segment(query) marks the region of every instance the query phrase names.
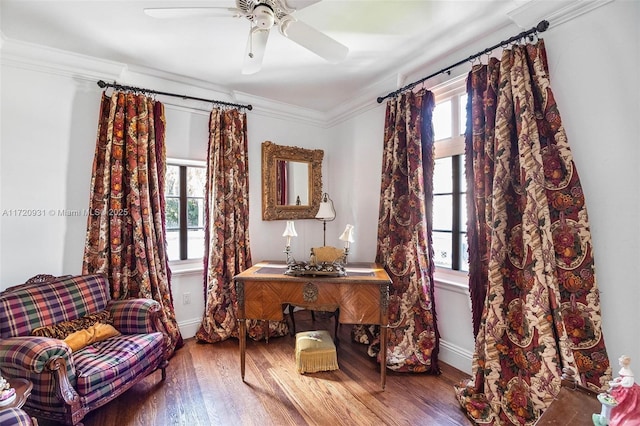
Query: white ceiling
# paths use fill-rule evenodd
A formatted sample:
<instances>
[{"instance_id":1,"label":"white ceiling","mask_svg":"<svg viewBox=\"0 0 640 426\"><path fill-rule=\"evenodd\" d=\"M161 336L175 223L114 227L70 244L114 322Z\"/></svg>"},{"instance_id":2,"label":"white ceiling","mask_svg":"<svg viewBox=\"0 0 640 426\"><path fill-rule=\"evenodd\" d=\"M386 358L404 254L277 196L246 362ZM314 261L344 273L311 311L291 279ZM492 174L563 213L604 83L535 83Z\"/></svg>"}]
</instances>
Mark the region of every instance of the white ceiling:
<instances>
[{"instance_id":1,"label":"white ceiling","mask_svg":"<svg viewBox=\"0 0 640 426\"><path fill-rule=\"evenodd\" d=\"M324 0L294 12L296 18L323 32L349 48L347 59L339 64L331 64L281 35L275 27L271 31L261 72L244 76L241 71L250 24L246 18L223 17L196 17L176 19L158 19L148 16L142 11L146 8L185 6L235 7L235 0L181 1L115 1L1 0L0 4L1 32L6 39L24 41L126 64L131 67L159 70L183 78L199 80L231 92L240 92L322 112L331 110L355 97L365 89L398 75L414 73L429 64L447 57L458 60L463 47L486 35L513 25L508 14L530 1L523 0L430 1L424 0ZM304 0L288 0L291 5L304 5Z\"/></svg>"}]
</instances>

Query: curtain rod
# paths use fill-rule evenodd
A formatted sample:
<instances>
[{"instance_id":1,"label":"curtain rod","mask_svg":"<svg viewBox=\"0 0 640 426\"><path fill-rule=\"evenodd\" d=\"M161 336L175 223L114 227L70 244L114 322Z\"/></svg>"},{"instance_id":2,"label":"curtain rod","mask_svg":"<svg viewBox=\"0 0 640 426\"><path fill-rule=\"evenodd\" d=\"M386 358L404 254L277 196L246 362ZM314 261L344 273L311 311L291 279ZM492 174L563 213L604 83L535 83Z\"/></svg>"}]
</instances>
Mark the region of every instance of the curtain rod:
<instances>
[{"instance_id":1,"label":"curtain rod","mask_svg":"<svg viewBox=\"0 0 640 426\"><path fill-rule=\"evenodd\" d=\"M123 85L117 84L114 80L114 83L108 83L102 80L98 80L97 85L102 88L111 87L118 89L142 92L147 93L163 95L187 99L202 101L226 106L230 106L240 108L245 108L252 111L252 105L248 104L249 105L238 104L215 100L212 100L184 95L182 95L166 92L158 91Z\"/></svg>"},{"instance_id":2,"label":"curtain rod","mask_svg":"<svg viewBox=\"0 0 640 426\"><path fill-rule=\"evenodd\" d=\"M506 40L485 49L458 62L419 80L409 84L393 92L389 93L383 97L378 97L376 102L381 103L385 98L394 97L403 92L410 89L423 82L442 73L447 73L453 68L479 57L485 54L489 54L494 49L505 46L515 41L537 33L546 31L549 26L549 22L545 20L539 22L536 26L528 30L522 32Z\"/></svg>"}]
</instances>

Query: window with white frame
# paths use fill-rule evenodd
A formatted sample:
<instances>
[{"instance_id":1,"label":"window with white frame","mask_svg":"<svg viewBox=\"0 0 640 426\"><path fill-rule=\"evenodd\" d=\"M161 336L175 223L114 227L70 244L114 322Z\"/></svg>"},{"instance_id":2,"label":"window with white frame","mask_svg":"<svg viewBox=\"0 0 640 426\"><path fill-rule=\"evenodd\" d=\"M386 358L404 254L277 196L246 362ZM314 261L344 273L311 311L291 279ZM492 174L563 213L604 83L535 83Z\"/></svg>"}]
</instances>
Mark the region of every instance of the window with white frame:
<instances>
[{"instance_id":1,"label":"window with white frame","mask_svg":"<svg viewBox=\"0 0 640 426\"><path fill-rule=\"evenodd\" d=\"M467 98L464 78L459 78L433 89L436 101L433 113L433 121L435 145L435 162L433 182L433 237L434 262L437 267L457 271L468 271L468 261L466 223L466 191L464 146L466 123L466 106Z\"/></svg>"},{"instance_id":2,"label":"window with white frame","mask_svg":"<svg viewBox=\"0 0 640 426\"><path fill-rule=\"evenodd\" d=\"M165 185L167 249L169 261L196 259L202 258L204 254L204 203L206 176L206 168L204 162L197 161L168 159L167 163Z\"/></svg>"}]
</instances>

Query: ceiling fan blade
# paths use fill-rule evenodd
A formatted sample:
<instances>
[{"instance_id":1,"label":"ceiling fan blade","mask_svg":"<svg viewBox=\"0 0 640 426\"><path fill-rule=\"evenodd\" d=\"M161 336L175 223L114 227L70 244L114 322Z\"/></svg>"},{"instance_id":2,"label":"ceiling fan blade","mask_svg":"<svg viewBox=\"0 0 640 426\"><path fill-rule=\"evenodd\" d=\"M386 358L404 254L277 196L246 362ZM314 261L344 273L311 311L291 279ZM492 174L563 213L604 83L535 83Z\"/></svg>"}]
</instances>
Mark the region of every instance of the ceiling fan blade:
<instances>
[{"instance_id":1,"label":"ceiling fan blade","mask_svg":"<svg viewBox=\"0 0 640 426\"><path fill-rule=\"evenodd\" d=\"M288 6L297 11L301 10L314 4L318 3L323 0L286 0L285 2Z\"/></svg>"},{"instance_id":2,"label":"ceiling fan blade","mask_svg":"<svg viewBox=\"0 0 640 426\"><path fill-rule=\"evenodd\" d=\"M188 18L191 17L226 17L243 14L240 9L223 7L172 7L168 8L147 8L143 9L145 14L154 18L161 19Z\"/></svg>"},{"instance_id":3,"label":"ceiling fan blade","mask_svg":"<svg viewBox=\"0 0 640 426\"><path fill-rule=\"evenodd\" d=\"M261 69L268 39L270 31L269 29L261 29L254 27L251 31L248 39L242 71L242 74L253 74L257 72Z\"/></svg>"},{"instance_id":4,"label":"ceiling fan blade","mask_svg":"<svg viewBox=\"0 0 640 426\"><path fill-rule=\"evenodd\" d=\"M337 63L343 61L347 56L349 49L345 46L323 33L303 22L297 20L289 15L281 22L280 29L283 35L318 55L331 63Z\"/></svg>"}]
</instances>

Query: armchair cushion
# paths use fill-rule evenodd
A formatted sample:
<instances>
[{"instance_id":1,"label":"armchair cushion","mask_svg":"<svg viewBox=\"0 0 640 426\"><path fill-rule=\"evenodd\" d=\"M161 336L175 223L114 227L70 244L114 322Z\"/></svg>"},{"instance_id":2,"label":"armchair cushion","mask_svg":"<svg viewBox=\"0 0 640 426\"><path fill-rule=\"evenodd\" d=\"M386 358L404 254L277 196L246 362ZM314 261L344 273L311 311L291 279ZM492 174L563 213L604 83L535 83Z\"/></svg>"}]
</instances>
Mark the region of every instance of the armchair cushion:
<instances>
[{"instance_id":1,"label":"armchair cushion","mask_svg":"<svg viewBox=\"0 0 640 426\"><path fill-rule=\"evenodd\" d=\"M137 377L151 366L159 364L164 352L164 342L160 332L150 334L122 335L115 339L110 339L87 346L73 354L75 367L79 372L76 387L77 392L84 400L88 404L110 394L132 379Z\"/></svg>"}]
</instances>

